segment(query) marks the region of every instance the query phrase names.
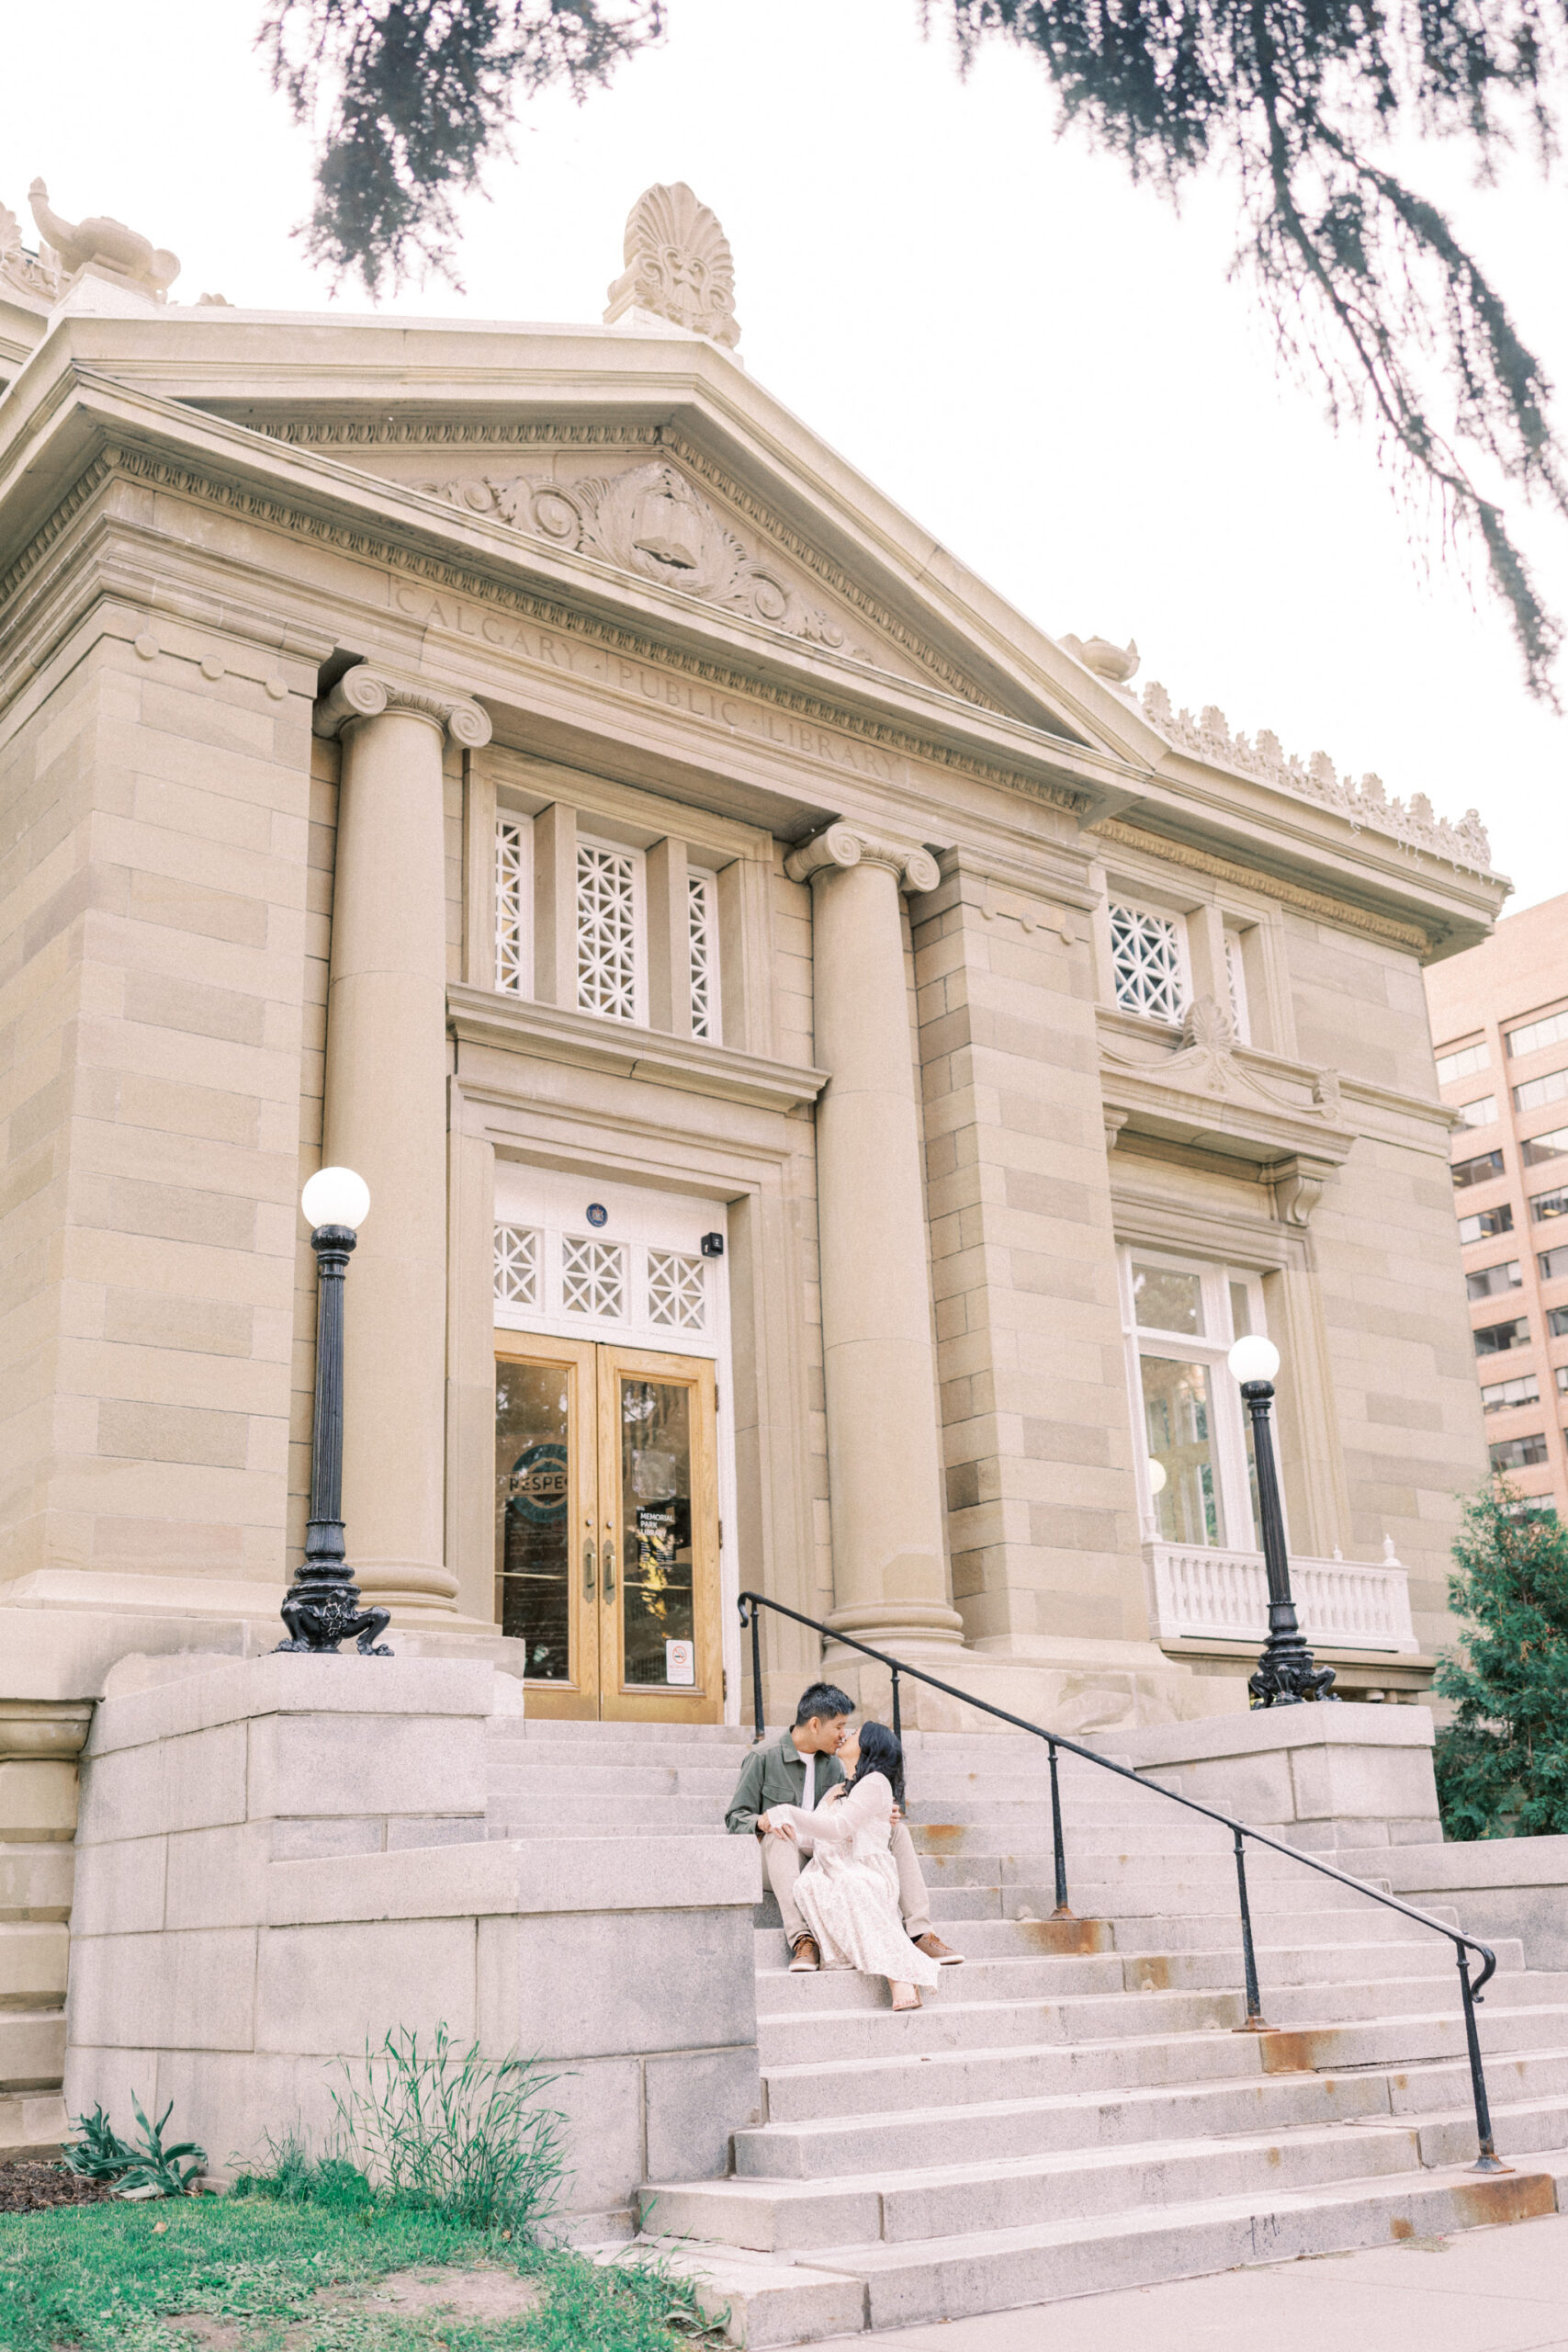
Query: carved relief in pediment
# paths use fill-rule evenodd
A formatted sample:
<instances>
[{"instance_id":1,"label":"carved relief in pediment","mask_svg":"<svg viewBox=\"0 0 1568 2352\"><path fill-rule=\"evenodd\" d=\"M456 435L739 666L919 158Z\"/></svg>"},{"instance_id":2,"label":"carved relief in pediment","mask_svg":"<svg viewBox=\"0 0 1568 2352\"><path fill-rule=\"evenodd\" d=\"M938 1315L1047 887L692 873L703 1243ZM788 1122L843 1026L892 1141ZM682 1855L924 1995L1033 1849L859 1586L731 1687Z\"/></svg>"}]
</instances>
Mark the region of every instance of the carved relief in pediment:
<instances>
[{"instance_id":1,"label":"carved relief in pediment","mask_svg":"<svg viewBox=\"0 0 1568 2352\"><path fill-rule=\"evenodd\" d=\"M1211 997L1202 997L1188 1007L1175 1050L1153 1054L1134 1050L1101 1033L1101 1091L1120 1133L1130 1124L1146 1132L1267 1164L1332 1165L1344 1159L1351 1144L1336 1073L1302 1071L1295 1085L1277 1083L1256 1067L1251 1054L1238 1054L1236 1027L1230 1013Z\"/></svg>"},{"instance_id":2,"label":"carved relief in pediment","mask_svg":"<svg viewBox=\"0 0 1568 2352\"><path fill-rule=\"evenodd\" d=\"M489 514L536 537L593 556L626 571L756 619L810 642L874 659L863 649L850 649L844 626L829 613L807 602L775 565L752 554L676 467L659 459L621 472L561 481L547 477L477 475L453 481L419 482L416 487L477 514Z\"/></svg>"}]
</instances>

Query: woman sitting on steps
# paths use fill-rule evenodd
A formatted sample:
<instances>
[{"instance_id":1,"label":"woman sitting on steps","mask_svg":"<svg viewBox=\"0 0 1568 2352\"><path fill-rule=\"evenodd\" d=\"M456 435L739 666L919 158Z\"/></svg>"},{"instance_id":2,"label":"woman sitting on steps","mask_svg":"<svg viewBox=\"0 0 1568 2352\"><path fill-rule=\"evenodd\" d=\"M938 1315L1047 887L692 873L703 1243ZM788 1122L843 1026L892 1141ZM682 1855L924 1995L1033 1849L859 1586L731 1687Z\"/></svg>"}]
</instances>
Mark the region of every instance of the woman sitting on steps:
<instances>
[{"instance_id":1,"label":"woman sitting on steps","mask_svg":"<svg viewBox=\"0 0 1568 2352\"><path fill-rule=\"evenodd\" d=\"M839 1757L852 1777L829 1789L813 1813L795 1805L773 1805L766 1816L767 1828L794 1840L811 1856L795 1883L795 1901L828 1965L887 1977L896 2011L920 2007L919 1987L937 1984L941 1968L907 1935L900 1917L897 1872L890 1850L895 1808L903 1809L904 1771L901 1744L890 1730L875 1721L848 1734Z\"/></svg>"}]
</instances>

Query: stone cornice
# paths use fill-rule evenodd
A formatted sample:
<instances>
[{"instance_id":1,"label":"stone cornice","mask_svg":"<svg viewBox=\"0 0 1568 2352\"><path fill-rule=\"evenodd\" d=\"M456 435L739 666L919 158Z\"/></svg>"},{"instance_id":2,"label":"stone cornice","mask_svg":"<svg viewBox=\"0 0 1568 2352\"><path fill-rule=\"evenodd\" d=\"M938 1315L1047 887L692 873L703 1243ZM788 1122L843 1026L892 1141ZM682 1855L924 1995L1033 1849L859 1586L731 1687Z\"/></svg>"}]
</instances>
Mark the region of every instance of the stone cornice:
<instances>
[{"instance_id":1,"label":"stone cornice","mask_svg":"<svg viewBox=\"0 0 1568 2352\"><path fill-rule=\"evenodd\" d=\"M1410 950L1424 958L1432 952L1433 940L1422 927L1361 908L1274 875L1260 867L1248 866L1159 833L1147 831L1119 819L1106 819L1089 827L1097 837L1270 898L1319 920L1334 922Z\"/></svg>"},{"instance_id":2,"label":"stone cornice","mask_svg":"<svg viewBox=\"0 0 1568 2352\"><path fill-rule=\"evenodd\" d=\"M425 555L382 533L349 526L244 484L140 449L110 445L95 463L92 488L76 485L69 516L58 508L0 582L0 604L25 581L94 493L117 476L175 492L336 548L430 584L516 614L543 627L638 659L652 660L726 693L743 695L923 763L1082 818L1092 805L1092 794L954 748L910 727L871 716L851 705L669 644L626 624L609 622L454 560ZM1099 757L1064 741L1066 757ZM964 717L983 721L991 714L964 707ZM998 713L998 722L1012 729L1021 723ZM782 645L796 655L800 649L786 639Z\"/></svg>"},{"instance_id":3,"label":"stone cornice","mask_svg":"<svg viewBox=\"0 0 1568 2352\"><path fill-rule=\"evenodd\" d=\"M1099 1015L1101 1094L1111 1125L1239 1159L1265 1168L1278 1187L1278 1213L1290 1223L1304 1223L1328 1173L1349 1155L1356 1135L1344 1122L1337 1074L1293 1068L1238 1047L1230 1017L1210 999L1201 999L1189 1011L1179 1042L1171 1049L1134 1055L1122 1042L1117 1016Z\"/></svg>"},{"instance_id":4,"label":"stone cornice","mask_svg":"<svg viewBox=\"0 0 1568 2352\"><path fill-rule=\"evenodd\" d=\"M458 1042L498 1047L648 1081L666 1088L719 1097L785 1114L812 1104L827 1082L828 1074L505 994L452 982L447 989L447 1025Z\"/></svg>"}]
</instances>

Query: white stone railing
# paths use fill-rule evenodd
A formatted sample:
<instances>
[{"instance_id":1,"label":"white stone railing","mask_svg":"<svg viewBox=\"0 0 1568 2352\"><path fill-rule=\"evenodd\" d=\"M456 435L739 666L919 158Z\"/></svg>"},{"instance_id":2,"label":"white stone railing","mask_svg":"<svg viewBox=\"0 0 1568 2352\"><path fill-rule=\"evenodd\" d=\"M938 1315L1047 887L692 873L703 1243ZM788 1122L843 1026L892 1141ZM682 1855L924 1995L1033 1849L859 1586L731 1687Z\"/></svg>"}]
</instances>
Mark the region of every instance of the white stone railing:
<instances>
[{"instance_id":1,"label":"white stone railing","mask_svg":"<svg viewBox=\"0 0 1568 2352\"><path fill-rule=\"evenodd\" d=\"M1157 1639L1220 1639L1262 1643L1268 1633L1267 1576L1261 1553L1153 1543L1145 1545L1152 1582ZM1410 1611L1407 1573L1393 1555L1393 1538L1384 1538L1384 1559L1381 1564L1291 1557L1292 1584L1301 1626L1310 1645L1385 1654L1418 1652Z\"/></svg>"}]
</instances>

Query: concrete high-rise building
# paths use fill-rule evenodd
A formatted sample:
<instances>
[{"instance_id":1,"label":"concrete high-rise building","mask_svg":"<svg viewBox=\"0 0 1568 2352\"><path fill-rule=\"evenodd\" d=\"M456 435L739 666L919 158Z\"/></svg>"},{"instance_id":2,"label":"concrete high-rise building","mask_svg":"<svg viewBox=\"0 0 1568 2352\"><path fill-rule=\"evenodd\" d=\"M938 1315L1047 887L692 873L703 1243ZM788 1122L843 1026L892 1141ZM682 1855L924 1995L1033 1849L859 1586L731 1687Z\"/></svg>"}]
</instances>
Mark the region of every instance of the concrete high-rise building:
<instances>
[{"instance_id":1,"label":"concrete high-rise building","mask_svg":"<svg viewBox=\"0 0 1568 2352\"><path fill-rule=\"evenodd\" d=\"M1461 1120L1451 1142L1455 1198L1491 1463L1528 1495L1548 1500L1568 1514L1568 894L1505 919L1489 940L1426 971L1440 1093Z\"/></svg>"}]
</instances>

